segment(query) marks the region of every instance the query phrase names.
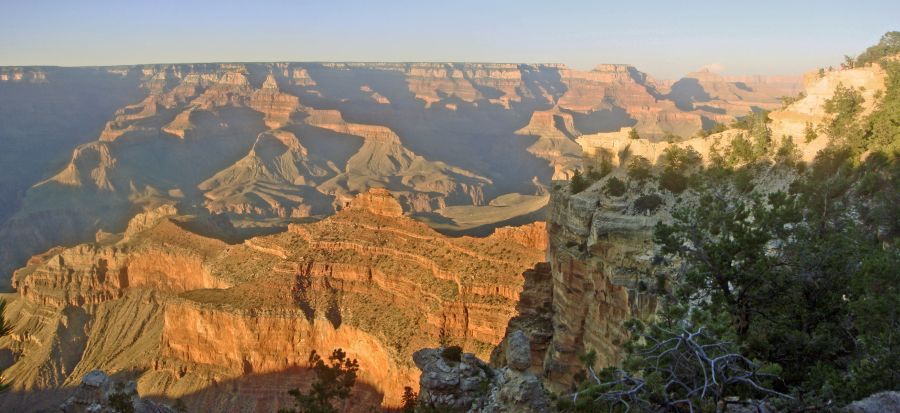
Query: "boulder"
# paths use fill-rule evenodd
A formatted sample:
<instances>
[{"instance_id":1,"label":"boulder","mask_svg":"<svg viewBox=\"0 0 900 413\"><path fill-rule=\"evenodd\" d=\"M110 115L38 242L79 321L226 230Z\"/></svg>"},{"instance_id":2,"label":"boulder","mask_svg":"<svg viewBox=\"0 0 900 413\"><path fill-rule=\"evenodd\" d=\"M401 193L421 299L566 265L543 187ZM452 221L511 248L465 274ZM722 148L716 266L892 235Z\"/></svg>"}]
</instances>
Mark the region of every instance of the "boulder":
<instances>
[{"instance_id":1,"label":"boulder","mask_svg":"<svg viewBox=\"0 0 900 413\"><path fill-rule=\"evenodd\" d=\"M852 403L845 408L848 413L883 413L900 412L900 392L896 391L885 391L877 393L858 401Z\"/></svg>"},{"instance_id":2,"label":"boulder","mask_svg":"<svg viewBox=\"0 0 900 413\"><path fill-rule=\"evenodd\" d=\"M531 367L531 349L529 340L521 330L515 330L508 338L506 344L506 357L508 366L518 371L524 371Z\"/></svg>"}]
</instances>

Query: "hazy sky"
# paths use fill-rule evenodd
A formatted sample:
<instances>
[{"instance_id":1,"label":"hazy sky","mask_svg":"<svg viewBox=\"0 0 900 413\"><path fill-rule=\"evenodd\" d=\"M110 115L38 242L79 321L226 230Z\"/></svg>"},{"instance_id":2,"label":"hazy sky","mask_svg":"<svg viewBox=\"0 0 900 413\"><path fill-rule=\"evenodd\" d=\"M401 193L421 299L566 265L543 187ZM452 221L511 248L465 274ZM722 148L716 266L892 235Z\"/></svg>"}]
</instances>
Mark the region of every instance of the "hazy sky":
<instances>
[{"instance_id":1,"label":"hazy sky","mask_svg":"<svg viewBox=\"0 0 900 413\"><path fill-rule=\"evenodd\" d=\"M900 30L900 0L799 1L795 0L646 1L484 0L399 1L381 0L277 1L273 0L215 1L90 1L0 0L0 65L100 65L183 62L252 61L438 61L561 62L577 68L589 68L598 63L630 63L658 78L673 78L708 64L727 74L790 74L839 63L843 54L855 54L877 41L885 31Z\"/></svg>"}]
</instances>

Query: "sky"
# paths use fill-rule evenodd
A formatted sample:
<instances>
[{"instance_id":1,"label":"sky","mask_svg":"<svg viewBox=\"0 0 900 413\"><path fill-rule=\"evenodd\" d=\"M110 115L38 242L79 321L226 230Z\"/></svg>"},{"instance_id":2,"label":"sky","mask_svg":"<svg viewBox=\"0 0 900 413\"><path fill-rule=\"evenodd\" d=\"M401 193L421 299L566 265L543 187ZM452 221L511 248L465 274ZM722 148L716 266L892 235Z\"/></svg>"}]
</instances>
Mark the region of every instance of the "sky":
<instances>
[{"instance_id":1,"label":"sky","mask_svg":"<svg viewBox=\"0 0 900 413\"><path fill-rule=\"evenodd\" d=\"M161 63L303 61L420 61L562 63L585 70L601 63L628 63L659 79L673 79L704 66L726 75L761 74L765 75L796 74L841 62L845 54L858 54L887 31L900 30L900 0L663 1L470 0L414 1L376 0L283 1L269 0L92 1L0 0L0 66L44 65L81 66Z\"/></svg>"}]
</instances>

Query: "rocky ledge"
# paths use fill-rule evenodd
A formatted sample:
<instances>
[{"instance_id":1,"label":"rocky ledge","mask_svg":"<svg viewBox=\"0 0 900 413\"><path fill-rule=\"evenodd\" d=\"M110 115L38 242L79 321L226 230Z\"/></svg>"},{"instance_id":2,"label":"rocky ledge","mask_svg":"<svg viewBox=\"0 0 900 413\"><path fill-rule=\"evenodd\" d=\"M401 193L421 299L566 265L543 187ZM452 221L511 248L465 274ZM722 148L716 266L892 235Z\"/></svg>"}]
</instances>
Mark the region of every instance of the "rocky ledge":
<instances>
[{"instance_id":1,"label":"rocky ledge","mask_svg":"<svg viewBox=\"0 0 900 413\"><path fill-rule=\"evenodd\" d=\"M480 412L489 413L512 412L533 413L550 411L550 401L540 379L529 371L531 364L531 350L529 340L522 331L515 331L506 339L506 366L492 367L471 353L460 354L452 348L428 348L417 351L413 356L416 366L421 369L419 401L420 406L448 412Z\"/></svg>"}]
</instances>

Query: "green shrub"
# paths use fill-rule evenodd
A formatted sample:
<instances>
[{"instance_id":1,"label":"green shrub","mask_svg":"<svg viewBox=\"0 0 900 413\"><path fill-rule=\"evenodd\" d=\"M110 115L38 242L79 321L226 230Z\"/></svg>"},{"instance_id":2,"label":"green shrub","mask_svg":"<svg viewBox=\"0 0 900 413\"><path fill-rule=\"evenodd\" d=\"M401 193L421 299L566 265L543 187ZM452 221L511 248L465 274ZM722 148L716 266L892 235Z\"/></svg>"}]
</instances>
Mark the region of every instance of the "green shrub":
<instances>
[{"instance_id":1,"label":"green shrub","mask_svg":"<svg viewBox=\"0 0 900 413\"><path fill-rule=\"evenodd\" d=\"M404 389L402 396L402 400L401 413L415 413L418 402L418 394L412 390L412 388L407 385Z\"/></svg>"},{"instance_id":2,"label":"green shrub","mask_svg":"<svg viewBox=\"0 0 900 413\"><path fill-rule=\"evenodd\" d=\"M590 182L586 179L580 170L576 169L573 174L570 180L569 187L572 194L576 194L583 191L590 186Z\"/></svg>"},{"instance_id":3,"label":"green shrub","mask_svg":"<svg viewBox=\"0 0 900 413\"><path fill-rule=\"evenodd\" d=\"M745 138L743 133L740 133L732 138L730 147L729 149L728 164L733 165L740 163L750 162L755 161L753 144Z\"/></svg>"},{"instance_id":4,"label":"green shrub","mask_svg":"<svg viewBox=\"0 0 900 413\"><path fill-rule=\"evenodd\" d=\"M816 139L818 135L813 126L811 122L807 122L805 126L804 134L805 142L809 143Z\"/></svg>"},{"instance_id":5,"label":"green shrub","mask_svg":"<svg viewBox=\"0 0 900 413\"><path fill-rule=\"evenodd\" d=\"M877 62L885 57L891 56L900 52L900 31L892 31L884 34L878 44L870 47L856 58L856 65L863 65L869 63Z\"/></svg>"},{"instance_id":6,"label":"green shrub","mask_svg":"<svg viewBox=\"0 0 900 413\"><path fill-rule=\"evenodd\" d=\"M652 166L649 160L642 156L636 155L630 160L627 167L627 175L631 178L642 183L652 176L651 170Z\"/></svg>"},{"instance_id":7,"label":"green shrub","mask_svg":"<svg viewBox=\"0 0 900 413\"><path fill-rule=\"evenodd\" d=\"M598 170L591 166L587 166L587 172L585 177L590 184L599 180L606 176L612 169L602 169Z\"/></svg>"},{"instance_id":8,"label":"green shrub","mask_svg":"<svg viewBox=\"0 0 900 413\"><path fill-rule=\"evenodd\" d=\"M663 203L663 199L659 195L655 194L648 194L640 197L634 201L634 207L637 212L642 213L653 212L657 210Z\"/></svg>"},{"instance_id":9,"label":"green shrub","mask_svg":"<svg viewBox=\"0 0 900 413\"><path fill-rule=\"evenodd\" d=\"M715 122L711 128L707 129L702 128L698 131L697 136L702 137L707 137L713 134L724 132L728 129L727 125L723 124L724 123Z\"/></svg>"},{"instance_id":10,"label":"green shrub","mask_svg":"<svg viewBox=\"0 0 900 413\"><path fill-rule=\"evenodd\" d=\"M451 346L443 349L441 353L442 358L447 361L456 362L461 362L461 357L463 352L461 346Z\"/></svg>"},{"instance_id":11,"label":"green shrub","mask_svg":"<svg viewBox=\"0 0 900 413\"><path fill-rule=\"evenodd\" d=\"M660 177L659 183L659 187L670 191L677 194L682 192L687 188L688 180L686 176L671 168L666 168Z\"/></svg>"},{"instance_id":12,"label":"green shrub","mask_svg":"<svg viewBox=\"0 0 900 413\"><path fill-rule=\"evenodd\" d=\"M664 136L663 137L663 141L670 143L676 143L685 140L684 138L680 136L670 132L666 132Z\"/></svg>"},{"instance_id":13,"label":"green shrub","mask_svg":"<svg viewBox=\"0 0 900 413\"><path fill-rule=\"evenodd\" d=\"M635 128L633 128L629 131L628 135L630 139L639 139L641 138L638 132Z\"/></svg>"},{"instance_id":14,"label":"green shrub","mask_svg":"<svg viewBox=\"0 0 900 413\"><path fill-rule=\"evenodd\" d=\"M318 413L336 413L346 409L334 407L335 403L342 404L349 398L358 376L359 366L357 359L351 359L339 348L334 350L328 359L330 365L318 355L316 351L310 352L309 361L316 378L307 394L298 389L294 389L287 392L295 398L296 409L280 409L279 413L313 412Z\"/></svg>"},{"instance_id":15,"label":"green shrub","mask_svg":"<svg viewBox=\"0 0 900 413\"><path fill-rule=\"evenodd\" d=\"M684 172L701 164L702 160L702 156L697 151L691 147L669 146L663 152L661 159L662 163L666 168L670 168L678 172Z\"/></svg>"},{"instance_id":16,"label":"green shrub","mask_svg":"<svg viewBox=\"0 0 900 413\"><path fill-rule=\"evenodd\" d=\"M795 164L800 160L801 154L796 144L794 144L792 136L785 136L782 140L780 145L776 153L778 160L786 164L791 165Z\"/></svg>"},{"instance_id":17,"label":"green shrub","mask_svg":"<svg viewBox=\"0 0 900 413\"><path fill-rule=\"evenodd\" d=\"M754 189L755 185L753 182L753 176L752 171L748 168L742 168L735 171L733 178L734 188L740 193L749 193Z\"/></svg>"},{"instance_id":18,"label":"green shrub","mask_svg":"<svg viewBox=\"0 0 900 413\"><path fill-rule=\"evenodd\" d=\"M133 404L132 397L124 392L121 384L117 384L116 391L108 396L107 398L109 406L112 410L118 413L134 413L135 411Z\"/></svg>"},{"instance_id":19,"label":"green shrub","mask_svg":"<svg viewBox=\"0 0 900 413\"><path fill-rule=\"evenodd\" d=\"M612 177L608 179L604 186L604 193L609 196L613 196L618 197L624 195L626 191L626 186L624 182L616 177Z\"/></svg>"},{"instance_id":20,"label":"green shrub","mask_svg":"<svg viewBox=\"0 0 900 413\"><path fill-rule=\"evenodd\" d=\"M836 140L851 143L862 135L858 118L862 111L862 105L864 99L860 91L852 87L847 87L839 83L836 88L833 97L827 100L823 106L826 112L833 116L826 129L830 138Z\"/></svg>"}]
</instances>

